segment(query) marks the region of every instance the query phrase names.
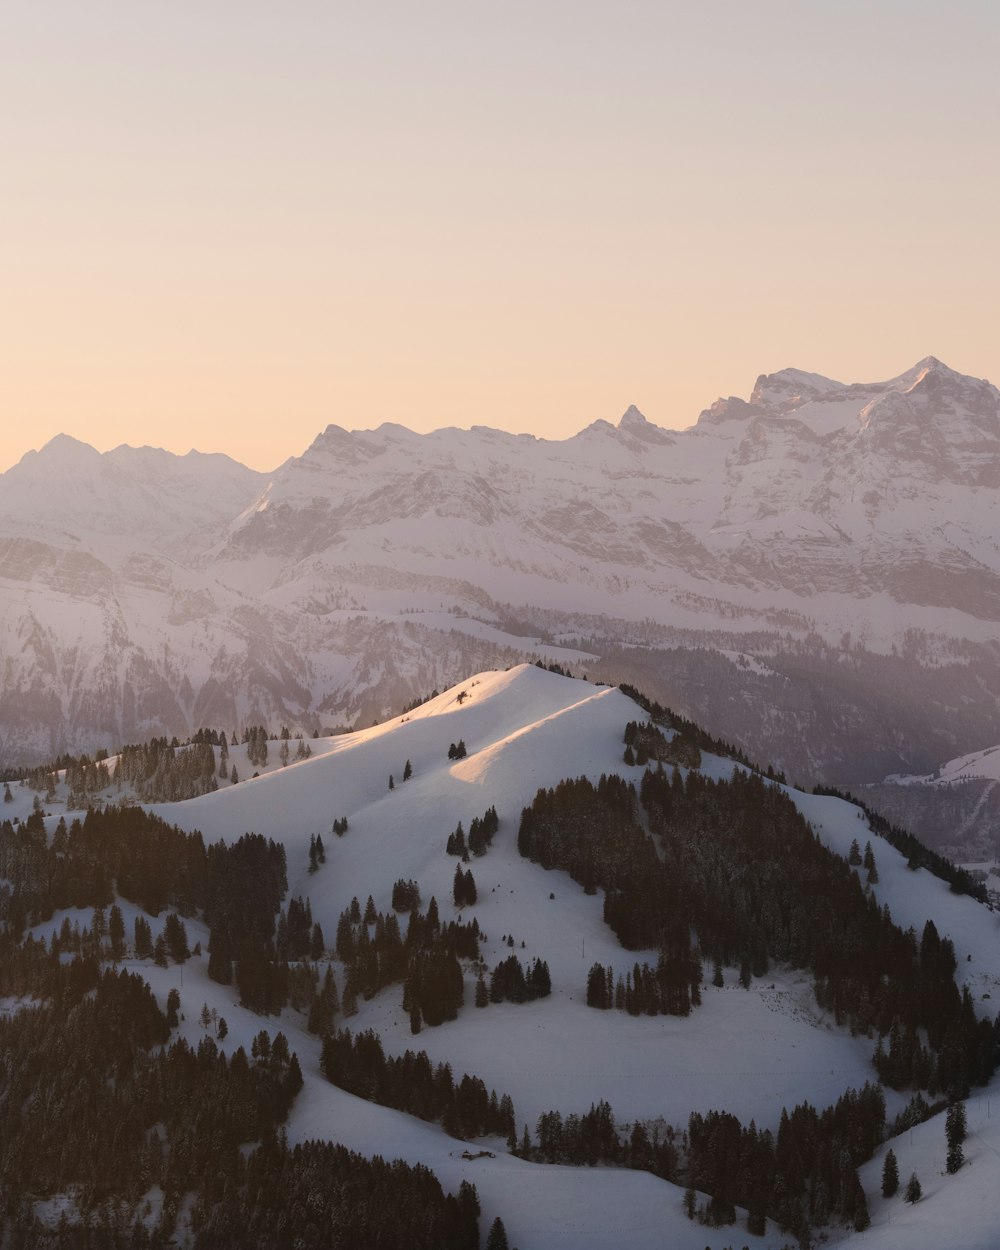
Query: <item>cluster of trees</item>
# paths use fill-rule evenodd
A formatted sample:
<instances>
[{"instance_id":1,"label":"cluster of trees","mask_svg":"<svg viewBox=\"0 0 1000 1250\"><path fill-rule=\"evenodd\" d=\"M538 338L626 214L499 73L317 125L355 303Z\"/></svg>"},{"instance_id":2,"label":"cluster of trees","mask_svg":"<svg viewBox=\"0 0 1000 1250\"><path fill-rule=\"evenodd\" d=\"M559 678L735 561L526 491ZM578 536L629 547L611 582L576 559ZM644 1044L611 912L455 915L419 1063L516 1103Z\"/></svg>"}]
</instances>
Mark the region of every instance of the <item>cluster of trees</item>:
<instances>
[{"instance_id":1,"label":"cluster of trees","mask_svg":"<svg viewBox=\"0 0 1000 1250\"><path fill-rule=\"evenodd\" d=\"M323 958L325 951L325 943L321 925L313 920L310 901L299 896L288 901L287 910L280 911L275 938L275 951L278 959L300 961L308 960L317 961Z\"/></svg>"},{"instance_id":2,"label":"cluster of trees","mask_svg":"<svg viewBox=\"0 0 1000 1250\"><path fill-rule=\"evenodd\" d=\"M392 889L391 907L398 912L409 912L419 907L421 899L418 883L412 879L397 879Z\"/></svg>"},{"instance_id":3,"label":"cluster of trees","mask_svg":"<svg viewBox=\"0 0 1000 1250\"><path fill-rule=\"evenodd\" d=\"M473 875L471 869L463 872L461 864L457 864L453 884L453 900L455 907L460 908L476 904L478 895Z\"/></svg>"},{"instance_id":4,"label":"cluster of trees","mask_svg":"<svg viewBox=\"0 0 1000 1250\"><path fill-rule=\"evenodd\" d=\"M777 1135L742 1126L735 1117L724 1113L693 1114L689 1120L687 1175L689 1190L699 1189L711 1195L704 1217L713 1224L733 1222L737 1204L748 1210L748 1232L764 1234L766 1218L771 1218L807 1246L810 1227L821 1227L835 1218L861 1231L870 1223L865 1195L856 1168L871 1157L885 1132L885 1103L880 1087L867 1083L862 1090L848 1090L835 1105L820 1113L808 1103L799 1104L790 1114L783 1110Z\"/></svg>"},{"instance_id":5,"label":"cluster of trees","mask_svg":"<svg viewBox=\"0 0 1000 1250\"><path fill-rule=\"evenodd\" d=\"M701 764L701 752L694 738L676 731L669 741L660 728L651 721L644 723L634 722L627 723L624 735L625 749L624 762L629 765L645 766L650 760L677 765L687 768L698 768Z\"/></svg>"},{"instance_id":6,"label":"cluster of trees","mask_svg":"<svg viewBox=\"0 0 1000 1250\"><path fill-rule=\"evenodd\" d=\"M448 760L459 760L467 757L467 749L464 740L460 739L457 743L452 742L449 746L447 756Z\"/></svg>"},{"instance_id":7,"label":"cluster of trees","mask_svg":"<svg viewBox=\"0 0 1000 1250\"><path fill-rule=\"evenodd\" d=\"M468 862L470 852L477 857L485 856L500 825L495 806L491 806L482 817L474 817L469 827L468 841L461 820L458 824L455 831L449 835L446 846L446 853L462 858L463 862Z\"/></svg>"},{"instance_id":8,"label":"cluster of trees","mask_svg":"<svg viewBox=\"0 0 1000 1250\"><path fill-rule=\"evenodd\" d=\"M229 848L220 842L207 850L207 896L203 914L210 930L208 976L223 985L236 981L244 1005L261 1014L278 1014L288 1001L288 958L278 951L276 943L276 918L288 886L284 847L258 834L245 834Z\"/></svg>"},{"instance_id":9,"label":"cluster of trees","mask_svg":"<svg viewBox=\"0 0 1000 1250\"><path fill-rule=\"evenodd\" d=\"M603 967L600 963L593 964L587 976L586 995L587 1005L600 1009L614 1009L627 1011L630 1015L686 1014L682 1009L684 986L679 986L670 963L662 958L654 968L645 962L637 963L624 976L615 977L612 966Z\"/></svg>"},{"instance_id":10,"label":"cluster of trees","mask_svg":"<svg viewBox=\"0 0 1000 1250\"><path fill-rule=\"evenodd\" d=\"M433 1027L455 1019L464 1002L464 978L459 960L453 952L444 947L433 947L428 950L417 950L408 960L403 992L403 1009L409 1014L411 1033L418 1034L423 1023Z\"/></svg>"},{"instance_id":11,"label":"cluster of trees","mask_svg":"<svg viewBox=\"0 0 1000 1250\"><path fill-rule=\"evenodd\" d=\"M415 907L409 916L404 938L396 914L377 912L370 896L363 914L357 898L339 916L335 946L337 956L345 964L344 1015L353 1015L359 994L368 1000L385 987L403 982L403 1008L409 1013L412 1032L418 1032L422 1023L436 1025L455 1017L464 1000L464 982L460 960L477 960L481 935L476 918L467 924L455 921L442 924L436 899L432 897L423 916Z\"/></svg>"},{"instance_id":12,"label":"cluster of trees","mask_svg":"<svg viewBox=\"0 0 1000 1250\"><path fill-rule=\"evenodd\" d=\"M115 771L114 781L117 789L131 788L142 802L167 802L180 801L213 791L217 788L214 751L208 742L200 742L185 746L171 745L166 738L159 738L142 745L129 745L122 748Z\"/></svg>"},{"instance_id":13,"label":"cluster of trees","mask_svg":"<svg viewBox=\"0 0 1000 1250\"><path fill-rule=\"evenodd\" d=\"M49 843L41 813L34 813L16 828L7 821L0 823L0 874L14 885L0 893L0 916L19 934L24 926L48 920L56 909L110 906L116 893L156 916L169 905L187 917L205 905L208 892L208 854L200 833L188 834L137 807L108 807L102 810L89 809L83 819L74 819L69 826L61 818Z\"/></svg>"},{"instance_id":14,"label":"cluster of trees","mask_svg":"<svg viewBox=\"0 0 1000 1250\"><path fill-rule=\"evenodd\" d=\"M468 1139L491 1134L511 1139L516 1135L514 1107L509 1095L498 1096L495 1090L488 1092L480 1077L465 1075L456 1082L450 1064L432 1065L426 1053L407 1050L401 1057L386 1056L378 1035L371 1030L353 1036L348 1029L324 1038L321 1065L323 1073L331 1083L362 1098L409 1113L427 1121L439 1122L451 1136Z\"/></svg>"},{"instance_id":15,"label":"cluster of trees","mask_svg":"<svg viewBox=\"0 0 1000 1250\"><path fill-rule=\"evenodd\" d=\"M965 1105L963 1101L953 1101L949 1106L946 1115L946 1134L947 1146L946 1169L949 1174L954 1174L961 1168L964 1162L964 1155L963 1144L967 1135L967 1121Z\"/></svg>"},{"instance_id":16,"label":"cluster of trees","mask_svg":"<svg viewBox=\"0 0 1000 1250\"><path fill-rule=\"evenodd\" d=\"M111 784L110 773L106 762L101 759L92 760L85 754L66 765L65 779L69 792L67 806L73 808L85 807L92 796L96 795L108 789Z\"/></svg>"},{"instance_id":17,"label":"cluster of trees","mask_svg":"<svg viewBox=\"0 0 1000 1250\"><path fill-rule=\"evenodd\" d=\"M616 776L602 776L596 788L588 779L565 780L552 790L539 790L531 806L523 811L518 837L519 853L547 868L562 868L591 895L601 886L605 891L604 918L626 949L660 949L662 974L671 987L666 997L674 1014L686 1015L700 1000L701 961L691 945L691 918L675 875L666 869L645 829L636 821L638 806L635 788Z\"/></svg>"},{"instance_id":18,"label":"cluster of trees","mask_svg":"<svg viewBox=\"0 0 1000 1250\"><path fill-rule=\"evenodd\" d=\"M325 848L320 834L310 835L308 855L310 875L314 874L325 861ZM337 832L336 825L336 821L334 832Z\"/></svg>"},{"instance_id":19,"label":"cluster of trees","mask_svg":"<svg viewBox=\"0 0 1000 1250\"><path fill-rule=\"evenodd\" d=\"M551 992L551 977L547 962L537 958L527 967L523 966L516 956L511 955L499 963L491 972L488 993L488 1001L494 1003L505 1002L522 1003L549 996ZM481 976L477 985L476 1005L485 1006L486 990L485 979Z\"/></svg>"},{"instance_id":20,"label":"cluster of trees","mask_svg":"<svg viewBox=\"0 0 1000 1250\"><path fill-rule=\"evenodd\" d=\"M343 817L334 820L332 827L333 834L337 836L342 836L346 834L348 830L348 822L347 817Z\"/></svg>"},{"instance_id":21,"label":"cluster of trees","mask_svg":"<svg viewBox=\"0 0 1000 1250\"><path fill-rule=\"evenodd\" d=\"M685 740L693 744L701 751L732 759L750 768L754 767L753 763L740 748L729 742L711 735L694 722L683 717L648 697L628 683L620 683L619 687L622 692L643 708L652 723L662 724L675 731ZM785 777L769 769L769 775L783 781Z\"/></svg>"},{"instance_id":22,"label":"cluster of trees","mask_svg":"<svg viewBox=\"0 0 1000 1250\"><path fill-rule=\"evenodd\" d=\"M863 856L857 839L853 839L849 849L848 862L852 867L864 867L866 874L866 881L868 885L877 884L879 879L873 850L870 841L866 842Z\"/></svg>"},{"instance_id":23,"label":"cluster of trees","mask_svg":"<svg viewBox=\"0 0 1000 1250\"><path fill-rule=\"evenodd\" d=\"M265 767L268 760L268 731L262 726L249 726L243 732L242 741L246 748L247 756L250 764L258 768ZM234 733L232 745L236 745Z\"/></svg>"}]
</instances>

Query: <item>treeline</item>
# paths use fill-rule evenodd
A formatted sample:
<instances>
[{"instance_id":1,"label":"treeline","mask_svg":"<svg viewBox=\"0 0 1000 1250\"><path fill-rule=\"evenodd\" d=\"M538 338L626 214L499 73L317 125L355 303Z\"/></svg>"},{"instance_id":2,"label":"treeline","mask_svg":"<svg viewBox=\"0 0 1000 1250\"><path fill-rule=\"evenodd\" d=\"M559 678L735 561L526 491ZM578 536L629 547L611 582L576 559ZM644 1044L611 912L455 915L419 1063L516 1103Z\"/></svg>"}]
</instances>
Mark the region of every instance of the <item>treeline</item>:
<instances>
[{"instance_id":1,"label":"treeline","mask_svg":"<svg viewBox=\"0 0 1000 1250\"><path fill-rule=\"evenodd\" d=\"M620 683L619 689L647 712L651 721L663 724L676 731L684 739L703 751L735 760L751 768L755 767L742 750L733 744L712 736L695 723L683 717L646 696L628 683ZM769 769L769 774L774 775L773 770Z\"/></svg>"},{"instance_id":2,"label":"treeline","mask_svg":"<svg viewBox=\"0 0 1000 1250\"><path fill-rule=\"evenodd\" d=\"M89 809L83 819L75 818L69 826L62 817L49 844L42 815L35 813L15 828L9 821L0 822L0 875L14 884L7 894L0 893L0 915L18 934L24 926L48 920L56 909L109 906L116 892L155 916L170 905L184 915L191 915L206 903L208 887L208 855L200 833L188 834L137 807Z\"/></svg>"},{"instance_id":3,"label":"treeline","mask_svg":"<svg viewBox=\"0 0 1000 1250\"><path fill-rule=\"evenodd\" d=\"M632 969L616 978L610 965L605 968L599 963L593 964L588 974L586 986L586 1005L599 1009L614 1009L627 1011L631 1015L683 1014L675 1011L677 989L670 963L661 959L655 968L646 963L635 963Z\"/></svg>"},{"instance_id":4,"label":"treeline","mask_svg":"<svg viewBox=\"0 0 1000 1250\"><path fill-rule=\"evenodd\" d=\"M747 1230L763 1236L768 1217L796 1236L804 1247L810 1244L810 1230L837 1220L862 1231L870 1223L867 1201L857 1173L858 1166L870 1159L885 1133L885 1101L880 1087L868 1083L860 1091L849 1089L834 1105L820 1113L807 1102L782 1113L777 1136L742 1125L736 1117L726 1113L692 1114L689 1120L687 1174L689 1215L693 1215L693 1190L700 1190L711 1196L702 1216L709 1224L732 1223L737 1205L748 1210Z\"/></svg>"},{"instance_id":5,"label":"treeline","mask_svg":"<svg viewBox=\"0 0 1000 1250\"><path fill-rule=\"evenodd\" d=\"M953 893L969 895L985 905L989 900L985 885L975 879L968 871L927 847L912 834L892 823L851 794L829 786L816 785L813 789L814 794L840 798L858 807L864 812L871 829L907 857L908 867L912 870L923 868L948 883Z\"/></svg>"},{"instance_id":6,"label":"treeline","mask_svg":"<svg viewBox=\"0 0 1000 1250\"><path fill-rule=\"evenodd\" d=\"M690 1115L687 1133L679 1142L672 1129L650 1132L642 1122L619 1128L610 1105L602 1100L583 1115L547 1111L538 1118L534 1143L526 1125L517 1152L521 1157L540 1162L591 1166L602 1164L648 1171L686 1189L685 1204L688 1215L716 1227L735 1222L737 1205L748 1210L747 1232L763 1236L769 1217L807 1246L812 1243L810 1230L840 1219L860 1230L869 1225L867 1202L856 1169L871 1157L885 1135L885 1101L879 1086L868 1083L860 1091L849 1089L834 1106L819 1112L807 1102L782 1113L777 1134L743 1126L736 1116L715 1111ZM699 1212L695 1190L709 1195L707 1202Z\"/></svg>"},{"instance_id":7,"label":"treeline","mask_svg":"<svg viewBox=\"0 0 1000 1250\"><path fill-rule=\"evenodd\" d=\"M14 957L33 976L29 992L52 1001L0 1017L0 1121L4 1126L0 1165L0 1239L14 1250L100 1250L113 1246L159 1250L175 1244L182 1202L193 1197L189 1220L195 1248L210 1250L314 1244L317 1227L338 1229L338 1244L406 1249L472 1250L478 1246L479 1202L473 1186L464 1185L456 1197L444 1195L436 1178L425 1168L362 1158L338 1146L313 1142L289 1149L278 1130L301 1084L300 1066L281 1035L257 1034L251 1058L240 1047L227 1057L207 1034L195 1050L181 1038L170 1043L168 1023L140 976L100 970L95 958L62 963L37 943L16 944L7 933L0 968ZM67 1215L54 1224L38 1215L35 1206L69 1190L75 1200ZM163 1190L162 1210L151 1218L143 1207L151 1187Z\"/></svg>"},{"instance_id":8,"label":"treeline","mask_svg":"<svg viewBox=\"0 0 1000 1250\"><path fill-rule=\"evenodd\" d=\"M273 1136L251 1153L235 1173L225 1176L225 1189L214 1184L211 1196L198 1198L191 1215L195 1250L286 1250L290 1246L323 1245L320 1230L335 1230L338 1247L377 1247L381 1250L479 1250L479 1201L475 1186L462 1180L457 1196L444 1193L434 1172L422 1165L411 1166L399 1160L388 1162L379 1155L370 1160L337 1144L312 1141L291 1148Z\"/></svg>"},{"instance_id":9,"label":"treeline","mask_svg":"<svg viewBox=\"0 0 1000 1250\"><path fill-rule=\"evenodd\" d=\"M813 787L814 794L840 798L860 808L865 814L871 829L907 857L909 866L914 870L921 867L948 883L955 893L968 894L984 904L989 902L986 888L967 871L925 845L913 834L895 825L850 793L829 785L818 784ZM628 683L621 683L618 688L647 712L652 728L656 729L655 721L676 730L681 738L704 751L732 759L751 769L758 769L741 748L709 734L699 726L653 700ZM770 779L786 782L785 774L769 766L757 770ZM649 759L660 758L650 751Z\"/></svg>"},{"instance_id":10,"label":"treeline","mask_svg":"<svg viewBox=\"0 0 1000 1250\"><path fill-rule=\"evenodd\" d=\"M465 1074L456 1082L449 1064L432 1065L426 1053L407 1051L400 1057L386 1056L379 1035L370 1030L354 1036L346 1029L324 1038L321 1063L323 1073L331 1083L361 1098L414 1115L424 1120L440 1123L451 1136L467 1139L490 1135L516 1140L514 1106L508 1094L498 1097L495 1089L489 1092L480 1078Z\"/></svg>"},{"instance_id":11,"label":"treeline","mask_svg":"<svg viewBox=\"0 0 1000 1250\"><path fill-rule=\"evenodd\" d=\"M612 1109L606 1100L601 1100L585 1114L570 1113L565 1115L555 1110L542 1113L536 1123L536 1145L526 1123L516 1152L520 1157L531 1161L578 1166L610 1165L649 1172L676 1184L683 1176L682 1160L674 1128L654 1125L651 1133L643 1122L636 1122L631 1128L618 1126Z\"/></svg>"},{"instance_id":12,"label":"treeline","mask_svg":"<svg viewBox=\"0 0 1000 1250\"><path fill-rule=\"evenodd\" d=\"M25 926L48 920L56 909L91 907L101 912L119 895L155 916L171 905L183 917L202 911L210 932L208 973L221 984L237 983L244 1005L265 1014L278 1013L288 1001L288 957L292 957L286 920L280 947L275 939L276 920L287 886L285 852L280 843L249 833L230 846L220 842L206 848L200 833L188 834L137 807L88 809L84 820L60 821L49 845L41 816L33 815L15 830L8 821L0 825L0 873L13 883L0 891L0 916L18 936ZM301 900L290 907L295 954L300 952ZM145 957L144 940L149 932L136 927L136 954ZM322 944L322 934L309 929L310 953Z\"/></svg>"},{"instance_id":13,"label":"treeline","mask_svg":"<svg viewBox=\"0 0 1000 1250\"><path fill-rule=\"evenodd\" d=\"M730 780L716 782L694 771L685 776L649 770L642 781L641 796L651 830L659 839L664 857L662 868L676 884L705 956L741 968L747 977L764 975L773 959L813 972L818 1002L856 1031L887 1036L896 1021L903 1036L925 1029L931 1052L929 1089L963 1088L986 1081L999 1061L996 1030L988 1021L977 1021L970 1000L966 1005L954 981L954 959L932 933L919 945L913 932L903 933L843 859L825 848L786 793L755 775L737 769ZM884 1070L902 1085L911 1085L919 1072L901 1062Z\"/></svg>"},{"instance_id":14,"label":"treeline","mask_svg":"<svg viewBox=\"0 0 1000 1250\"><path fill-rule=\"evenodd\" d=\"M93 809L69 826L61 819L49 845L41 816L33 815L15 830L8 821L0 825L0 874L14 884L0 894L0 916L18 936L25 926L48 920L56 909L75 907L107 908L118 894L155 916L169 906L185 917L202 910L210 932L208 975L224 985L236 980L245 1005L266 1014L280 1011L287 1001L287 960L291 955L286 922L280 951L275 941L276 918L287 887L285 852L280 843L249 833L230 846L220 842L206 848L200 833L188 834L136 807ZM300 949L301 900L290 908L296 953ZM311 951L323 936L309 931Z\"/></svg>"},{"instance_id":15,"label":"treeline","mask_svg":"<svg viewBox=\"0 0 1000 1250\"><path fill-rule=\"evenodd\" d=\"M627 724L624 735L625 748L624 763L644 766L651 760L689 768L698 768L701 764L701 751L693 739L677 732L668 740L663 732L651 721L644 723L632 721Z\"/></svg>"},{"instance_id":16,"label":"treeline","mask_svg":"<svg viewBox=\"0 0 1000 1250\"><path fill-rule=\"evenodd\" d=\"M211 744L203 741L180 747L169 744L166 738L159 738L142 745L123 746L115 771L114 782L118 791L131 786L141 802L168 802L181 801L213 791L217 788L214 751Z\"/></svg>"},{"instance_id":17,"label":"treeline","mask_svg":"<svg viewBox=\"0 0 1000 1250\"><path fill-rule=\"evenodd\" d=\"M684 1015L700 1002L701 961L691 944L691 920L686 901L674 874L666 871L649 836L636 820L637 800L634 788L616 776L602 776L596 787L585 778L564 781L552 790L540 790L529 808L524 809L518 836L519 853L546 868L562 868L591 895L600 887L605 891L604 918L626 949L660 949L666 1008L671 1014Z\"/></svg>"},{"instance_id":18,"label":"treeline","mask_svg":"<svg viewBox=\"0 0 1000 1250\"><path fill-rule=\"evenodd\" d=\"M134 1201L153 1184L176 1195L200 1186L206 1174L215 1171L227 1151L237 1155L241 1143L254 1140L283 1120L302 1080L297 1061L285 1047L269 1047L267 1057L250 1061L241 1048L228 1059L206 1034L196 1052L181 1038L168 1045L169 1025L142 977L124 972L98 972L93 961L70 973L52 1004L28 1008L0 1018L0 1051L5 1057L0 1099L5 1148L0 1154L0 1187L6 1194L43 1196L78 1187L85 1205L101 1202L122 1189Z\"/></svg>"}]
</instances>

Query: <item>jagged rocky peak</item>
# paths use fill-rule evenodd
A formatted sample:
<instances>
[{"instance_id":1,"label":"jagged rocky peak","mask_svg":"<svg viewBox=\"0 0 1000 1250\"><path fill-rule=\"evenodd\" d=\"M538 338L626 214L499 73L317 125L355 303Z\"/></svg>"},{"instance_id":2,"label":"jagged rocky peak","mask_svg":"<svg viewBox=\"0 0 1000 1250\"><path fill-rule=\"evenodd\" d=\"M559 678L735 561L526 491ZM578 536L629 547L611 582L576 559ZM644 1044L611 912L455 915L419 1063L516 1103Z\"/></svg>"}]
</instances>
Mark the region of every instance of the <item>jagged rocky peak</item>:
<instances>
[{"instance_id":1,"label":"jagged rocky peak","mask_svg":"<svg viewBox=\"0 0 1000 1250\"><path fill-rule=\"evenodd\" d=\"M844 384L821 375L793 368L787 368L770 375L764 374L758 377L750 398L751 405L784 410L795 407L806 401L828 396L832 393L842 392L845 388Z\"/></svg>"},{"instance_id":2,"label":"jagged rocky peak","mask_svg":"<svg viewBox=\"0 0 1000 1250\"><path fill-rule=\"evenodd\" d=\"M667 431L651 423L634 404L629 406L621 418L618 427L619 432L646 443L670 443L674 441L673 436Z\"/></svg>"}]
</instances>

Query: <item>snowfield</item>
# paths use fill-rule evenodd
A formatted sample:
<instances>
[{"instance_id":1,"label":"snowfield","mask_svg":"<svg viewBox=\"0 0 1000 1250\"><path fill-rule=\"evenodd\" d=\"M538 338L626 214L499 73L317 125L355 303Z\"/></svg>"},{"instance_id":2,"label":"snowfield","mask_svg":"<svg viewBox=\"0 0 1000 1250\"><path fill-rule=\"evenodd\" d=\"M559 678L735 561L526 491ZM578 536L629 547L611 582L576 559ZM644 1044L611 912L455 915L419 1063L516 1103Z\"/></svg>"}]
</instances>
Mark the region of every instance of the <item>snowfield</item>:
<instances>
[{"instance_id":1,"label":"snowfield","mask_svg":"<svg viewBox=\"0 0 1000 1250\"><path fill-rule=\"evenodd\" d=\"M730 968L723 989L705 985L702 1004L688 1018L632 1016L585 1006L586 973L595 959L623 971L653 955L624 951L602 920L602 893L589 897L564 872L547 872L518 856L516 838L520 814L539 788L579 774L642 774L622 764L622 731L644 713L621 692L523 665L509 671L480 673L403 716L354 734L310 741L313 757L281 767L272 741L267 768L254 779L242 747L229 750L243 780L196 799L152 808L169 822L230 843L249 830L279 840L287 850L290 895L307 897L330 945L339 915L355 896L387 911L396 878L415 878L425 904L435 895L444 921L458 915L451 901L455 859L444 852L448 834L495 804L501 826L486 857L471 860L479 901L461 915L478 917L489 967L510 953L549 962L553 995L529 1004L473 1007L474 976L466 975L466 1003L457 1021L411 1036L398 985L361 1004L349 1027L377 1029L389 1054L419 1048L513 1097L519 1130L545 1110L583 1113L601 1097L609 1101L619 1122L661 1120L683 1130L691 1110L721 1109L775 1130L782 1108L806 1100L821 1108L873 1077L871 1039L850 1037L818 1009L807 975L776 969L744 991ZM187 921L189 940L204 952L181 967L136 963L162 1003L173 986L181 993L182 1033L197 1045L203 1003L228 1021L224 1050L248 1046L260 1028L285 1031L306 1080L288 1122L288 1139L330 1138L362 1152L428 1164L450 1190L466 1178L478 1185L485 1229L501 1214L512 1246L698 1250L782 1246L787 1240L774 1229L755 1239L740 1225L714 1230L686 1220L680 1189L647 1174L609 1168L581 1169L527 1163L508 1155L503 1142L485 1142L495 1157L465 1161L464 1146L433 1125L353 1097L329 1084L319 1072L320 1045L294 1011L264 1019L238 1006L233 989L207 978L207 932L198 921ZM842 1237L881 1250L985 1250L997 1246L1000 1184L1000 1099L986 1089L970 1099L966 1166L946 1177L943 1115L892 1142L903 1183L916 1170L925 1195L914 1207L879 1196L882 1152L861 1171L873 1224L862 1236ZM880 874L875 891L900 924L920 930L928 917L955 943L960 973L985 1015L1000 1005L1000 917L923 871L910 872L904 857L871 832L860 810L840 800L787 791L827 845L845 857L852 839L871 840ZM308 874L308 839L320 833L327 860L315 875ZM706 755L702 767L719 777L731 773L733 762ZM450 761L447 748L462 738L468 757ZM341 838L331 834L332 821L347 816L350 830ZM887 1092L890 1120L907 1099ZM15 814L31 810L22 790L15 793ZM62 912L36 931L46 933L62 924ZM129 935L136 909L122 903ZM47 804L51 826L59 816L59 802ZM414 775L401 782L407 760Z\"/></svg>"}]
</instances>

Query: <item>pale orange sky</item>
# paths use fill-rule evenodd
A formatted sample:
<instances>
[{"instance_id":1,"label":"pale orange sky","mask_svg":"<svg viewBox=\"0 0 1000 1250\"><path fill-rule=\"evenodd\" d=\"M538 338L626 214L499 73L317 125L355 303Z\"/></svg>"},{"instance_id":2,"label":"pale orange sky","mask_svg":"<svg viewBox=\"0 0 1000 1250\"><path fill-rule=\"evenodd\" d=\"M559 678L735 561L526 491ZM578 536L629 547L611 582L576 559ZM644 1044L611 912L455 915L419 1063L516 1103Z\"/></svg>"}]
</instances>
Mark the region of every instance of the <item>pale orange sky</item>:
<instances>
[{"instance_id":1,"label":"pale orange sky","mask_svg":"<svg viewBox=\"0 0 1000 1250\"><path fill-rule=\"evenodd\" d=\"M352 3L210 0L207 4L137 5L128 0L5 0L0 16L5 65L0 90L0 470L62 431L105 449L122 442L223 451L264 470L301 451L328 422L363 428L391 419L419 430L476 423L564 438L598 417L614 420L633 401L657 424L686 427L718 394L748 394L757 374L791 365L851 381L889 377L931 353L958 369L1000 382L998 339L1000 14L995 3L931 4L914 0L652 2Z\"/></svg>"}]
</instances>

